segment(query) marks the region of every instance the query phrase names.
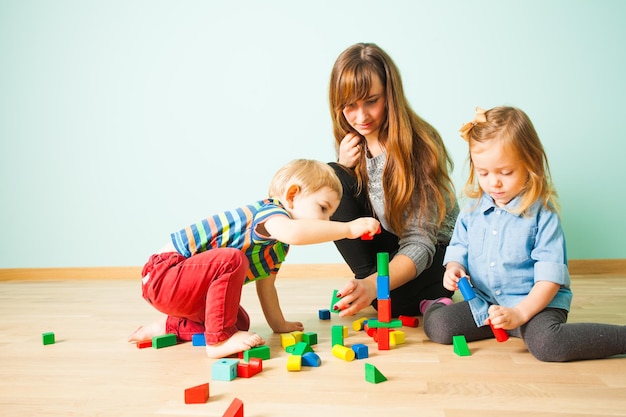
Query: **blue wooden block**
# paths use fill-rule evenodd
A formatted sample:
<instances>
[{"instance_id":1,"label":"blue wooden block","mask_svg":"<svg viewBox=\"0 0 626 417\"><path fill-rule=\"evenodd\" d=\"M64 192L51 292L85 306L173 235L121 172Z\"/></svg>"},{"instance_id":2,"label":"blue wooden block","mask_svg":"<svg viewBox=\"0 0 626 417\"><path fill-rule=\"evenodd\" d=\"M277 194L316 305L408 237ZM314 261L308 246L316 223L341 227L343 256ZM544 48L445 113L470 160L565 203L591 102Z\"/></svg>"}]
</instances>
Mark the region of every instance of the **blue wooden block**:
<instances>
[{"instance_id":1,"label":"blue wooden block","mask_svg":"<svg viewBox=\"0 0 626 417\"><path fill-rule=\"evenodd\" d=\"M230 381L236 378L237 374L237 365L239 361L238 359L220 359L212 365L212 380Z\"/></svg>"},{"instance_id":2,"label":"blue wooden block","mask_svg":"<svg viewBox=\"0 0 626 417\"><path fill-rule=\"evenodd\" d=\"M355 358L357 359L361 359L368 358L368 349L367 345L361 344L352 344L352 349L355 353Z\"/></svg>"},{"instance_id":3,"label":"blue wooden block","mask_svg":"<svg viewBox=\"0 0 626 417\"><path fill-rule=\"evenodd\" d=\"M302 366L319 367L321 364L321 360L319 356L315 353L313 352L306 352L305 354L301 356L301 362Z\"/></svg>"},{"instance_id":4,"label":"blue wooden block","mask_svg":"<svg viewBox=\"0 0 626 417\"><path fill-rule=\"evenodd\" d=\"M472 287L467 278L467 277L463 276L465 277L461 277L458 283L458 286L460 290L465 301L469 301L474 298L476 297L475 293Z\"/></svg>"},{"instance_id":5,"label":"blue wooden block","mask_svg":"<svg viewBox=\"0 0 626 417\"><path fill-rule=\"evenodd\" d=\"M192 335L192 345L195 346L206 346L206 342L205 335L202 333L197 333Z\"/></svg>"},{"instance_id":6,"label":"blue wooden block","mask_svg":"<svg viewBox=\"0 0 626 417\"><path fill-rule=\"evenodd\" d=\"M390 290L389 275L378 275L377 278L377 299L382 300L386 300L390 299Z\"/></svg>"},{"instance_id":7,"label":"blue wooden block","mask_svg":"<svg viewBox=\"0 0 626 417\"><path fill-rule=\"evenodd\" d=\"M319 315L319 319L322 320L329 320L330 318L330 310L326 309L320 309L318 313Z\"/></svg>"}]
</instances>

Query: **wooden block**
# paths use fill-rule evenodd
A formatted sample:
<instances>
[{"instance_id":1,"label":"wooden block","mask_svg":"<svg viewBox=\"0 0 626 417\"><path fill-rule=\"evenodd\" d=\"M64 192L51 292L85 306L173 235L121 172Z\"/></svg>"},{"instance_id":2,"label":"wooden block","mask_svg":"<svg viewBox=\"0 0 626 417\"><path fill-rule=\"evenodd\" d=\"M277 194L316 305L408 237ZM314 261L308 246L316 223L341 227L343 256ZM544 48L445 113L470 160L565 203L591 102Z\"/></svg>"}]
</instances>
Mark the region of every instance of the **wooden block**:
<instances>
[{"instance_id":1,"label":"wooden block","mask_svg":"<svg viewBox=\"0 0 626 417\"><path fill-rule=\"evenodd\" d=\"M387 381L387 379L374 365L367 363L365 363L365 377L366 381L371 382L369 383L377 384L381 382Z\"/></svg>"},{"instance_id":2,"label":"wooden block","mask_svg":"<svg viewBox=\"0 0 626 417\"><path fill-rule=\"evenodd\" d=\"M152 338L152 347L156 349L158 349L171 346L176 345L177 341L177 338L175 334L166 334L164 335L156 336Z\"/></svg>"},{"instance_id":3,"label":"wooden block","mask_svg":"<svg viewBox=\"0 0 626 417\"><path fill-rule=\"evenodd\" d=\"M270 349L268 345L262 345L260 346L256 346L250 349L243 352L243 359L248 362L250 361L250 358L259 358L265 360L270 359Z\"/></svg>"},{"instance_id":4,"label":"wooden block","mask_svg":"<svg viewBox=\"0 0 626 417\"><path fill-rule=\"evenodd\" d=\"M150 339L146 340L144 340L136 342L137 349L138 348L142 349L145 348L152 347L152 340Z\"/></svg>"},{"instance_id":5,"label":"wooden block","mask_svg":"<svg viewBox=\"0 0 626 417\"><path fill-rule=\"evenodd\" d=\"M240 360L236 359L221 359L213 363L212 368L212 379L216 380L227 381L231 381L237 377L237 366Z\"/></svg>"},{"instance_id":6,"label":"wooden block","mask_svg":"<svg viewBox=\"0 0 626 417\"><path fill-rule=\"evenodd\" d=\"M367 321L367 318L361 318L352 322L352 329L355 331L359 331L363 330L365 322Z\"/></svg>"},{"instance_id":7,"label":"wooden block","mask_svg":"<svg viewBox=\"0 0 626 417\"><path fill-rule=\"evenodd\" d=\"M381 322L387 323L391 322L392 317L391 312L391 299L380 299L377 301L378 321Z\"/></svg>"},{"instance_id":8,"label":"wooden block","mask_svg":"<svg viewBox=\"0 0 626 417\"><path fill-rule=\"evenodd\" d=\"M355 353L352 349L345 346L339 345L337 344L332 347L332 354L336 357L337 357L346 361L351 361L355 359Z\"/></svg>"},{"instance_id":9,"label":"wooden block","mask_svg":"<svg viewBox=\"0 0 626 417\"><path fill-rule=\"evenodd\" d=\"M395 330L391 330L389 334L389 340L390 346L394 346L405 343L405 334L403 331Z\"/></svg>"},{"instance_id":10,"label":"wooden block","mask_svg":"<svg viewBox=\"0 0 626 417\"><path fill-rule=\"evenodd\" d=\"M313 332L305 332L303 335L302 341L307 343L311 346L316 345L318 342L318 337L317 333Z\"/></svg>"},{"instance_id":11,"label":"wooden block","mask_svg":"<svg viewBox=\"0 0 626 417\"><path fill-rule=\"evenodd\" d=\"M301 369L302 363L302 359L301 355L289 355L287 359L286 367L288 371L300 371Z\"/></svg>"},{"instance_id":12,"label":"wooden block","mask_svg":"<svg viewBox=\"0 0 626 417\"><path fill-rule=\"evenodd\" d=\"M302 366L318 367L321 366L321 360L319 356L315 353L313 352L308 352L301 356L301 362Z\"/></svg>"},{"instance_id":13,"label":"wooden block","mask_svg":"<svg viewBox=\"0 0 626 417\"><path fill-rule=\"evenodd\" d=\"M341 298L337 296L338 290L333 290L333 292L330 307L329 311L335 313L339 313L339 310L335 310L334 307L335 305Z\"/></svg>"},{"instance_id":14,"label":"wooden block","mask_svg":"<svg viewBox=\"0 0 626 417\"><path fill-rule=\"evenodd\" d=\"M394 320L389 321L391 322L384 322L377 320L369 320L368 323L368 327L371 328L398 328L402 327L402 323L400 320L396 319Z\"/></svg>"},{"instance_id":15,"label":"wooden block","mask_svg":"<svg viewBox=\"0 0 626 417\"><path fill-rule=\"evenodd\" d=\"M419 320L417 317L413 317L401 315L397 318L402 322L403 326L412 327L418 327L419 325Z\"/></svg>"},{"instance_id":16,"label":"wooden block","mask_svg":"<svg viewBox=\"0 0 626 417\"><path fill-rule=\"evenodd\" d=\"M284 334L280 334L281 342L281 346L285 349L288 347L296 344L296 340L294 336L290 333L286 333Z\"/></svg>"},{"instance_id":17,"label":"wooden block","mask_svg":"<svg viewBox=\"0 0 626 417\"><path fill-rule=\"evenodd\" d=\"M331 346L337 345L343 345L344 343L344 332L343 327L345 326L339 325L333 325L331 329Z\"/></svg>"},{"instance_id":18,"label":"wooden block","mask_svg":"<svg viewBox=\"0 0 626 417\"><path fill-rule=\"evenodd\" d=\"M209 397L209 383L205 383L197 386L185 389L184 394L184 398L185 404L189 404L206 403Z\"/></svg>"},{"instance_id":19,"label":"wooden block","mask_svg":"<svg viewBox=\"0 0 626 417\"><path fill-rule=\"evenodd\" d=\"M206 346L206 341L204 333L197 333L192 335L192 346Z\"/></svg>"},{"instance_id":20,"label":"wooden block","mask_svg":"<svg viewBox=\"0 0 626 417\"><path fill-rule=\"evenodd\" d=\"M380 273L377 277L377 298L380 302L380 300L386 300L390 299L390 283L388 275L380 275Z\"/></svg>"},{"instance_id":21,"label":"wooden block","mask_svg":"<svg viewBox=\"0 0 626 417\"><path fill-rule=\"evenodd\" d=\"M352 349L355 353L355 358L358 359L363 359L368 358L368 349L367 345L363 344L355 344L351 346Z\"/></svg>"},{"instance_id":22,"label":"wooden block","mask_svg":"<svg viewBox=\"0 0 626 417\"><path fill-rule=\"evenodd\" d=\"M300 342L293 346L295 347L291 353L295 355L299 355L301 356L305 353L309 352L313 352L313 349L305 342Z\"/></svg>"},{"instance_id":23,"label":"wooden block","mask_svg":"<svg viewBox=\"0 0 626 417\"><path fill-rule=\"evenodd\" d=\"M378 339L377 341L379 350L390 350L389 337L389 328L383 327L379 328L378 327L377 334Z\"/></svg>"},{"instance_id":24,"label":"wooden block","mask_svg":"<svg viewBox=\"0 0 626 417\"><path fill-rule=\"evenodd\" d=\"M318 311L319 319L322 320L329 320L330 318L330 310L326 309L321 309Z\"/></svg>"},{"instance_id":25,"label":"wooden block","mask_svg":"<svg viewBox=\"0 0 626 417\"><path fill-rule=\"evenodd\" d=\"M470 356L470 352L464 335L456 335L454 336L453 337L453 345L454 353L455 353L460 356Z\"/></svg>"},{"instance_id":26,"label":"wooden block","mask_svg":"<svg viewBox=\"0 0 626 417\"><path fill-rule=\"evenodd\" d=\"M237 398L234 398L230 405L223 415L223 417L244 417L244 406L242 401Z\"/></svg>"},{"instance_id":27,"label":"wooden block","mask_svg":"<svg viewBox=\"0 0 626 417\"><path fill-rule=\"evenodd\" d=\"M55 334L52 332L47 332L42 334L42 339L43 345L47 345L54 344L55 342Z\"/></svg>"}]
</instances>

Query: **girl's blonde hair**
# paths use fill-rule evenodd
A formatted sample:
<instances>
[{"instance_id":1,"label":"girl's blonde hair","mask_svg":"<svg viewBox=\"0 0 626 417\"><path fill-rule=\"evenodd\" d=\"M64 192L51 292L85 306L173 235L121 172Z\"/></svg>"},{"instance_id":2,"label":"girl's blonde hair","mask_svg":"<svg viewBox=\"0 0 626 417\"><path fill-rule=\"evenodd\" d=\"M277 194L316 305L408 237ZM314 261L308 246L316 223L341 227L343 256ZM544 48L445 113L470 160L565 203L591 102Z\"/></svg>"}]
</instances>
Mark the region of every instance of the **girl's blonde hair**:
<instances>
[{"instance_id":1,"label":"girl's blonde hair","mask_svg":"<svg viewBox=\"0 0 626 417\"><path fill-rule=\"evenodd\" d=\"M316 160L304 159L295 159L280 168L276 173L270 183L268 194L270 198L282 198L291 185L298 185L304 194L315 192L325 187L327 187L336 192L341 199L342 193L342 184L331 166L325 163Z\"/></svg>"},{"instance_id":2,"label":"girl's blonde hair","mask_svg":"<svg viewBox=\"0 0 626 417\"><path fill-rule=\"evenodd\" d=\"M393 230L401 236L409 220L406 214L420 210L420 221L437 214L440 225L446 216L448 208L453 207L455 199L454 190L449 174L453 164L438 132L412 110L404 94L400 73L392 59L377 45L370 43L357 43L340 54L335 63L331 73L329 91L329 101L337 152L342 140L348 132L356 133L345 118L343 111L346 105L367 98L377 77L383 85L387 111L379 132L379 141L388 152L382 180L385 200L385 216ZM366 153L361 151L361 157L354 169L359 192L367 188ZM365 138L361 137L361 146L365 150Z\"/></svg>"},{"instance_id":3,"label":"girl's blonde hair","mask_svg":"<svg viewBox=\"0 0 626 417\"><path fill-rule=\"evenodd\" d=\"M485 111L483 116L475 118L473 123L464 125L470 129L464 134L471 150L473 143L483 143L499 140L506 150L519 159L528 173L527 183L522 189L520 206L516 211L523 214L540 198L546 208L558 212L559 208L557 194L552 182L547 157L538 135L529 117L522 110L512 107L501 106ZM472 198L479 198L483 192L478 183L473 162L470 155L470 173L464 189L465 194Z\"/></svg>"}]
</instances>

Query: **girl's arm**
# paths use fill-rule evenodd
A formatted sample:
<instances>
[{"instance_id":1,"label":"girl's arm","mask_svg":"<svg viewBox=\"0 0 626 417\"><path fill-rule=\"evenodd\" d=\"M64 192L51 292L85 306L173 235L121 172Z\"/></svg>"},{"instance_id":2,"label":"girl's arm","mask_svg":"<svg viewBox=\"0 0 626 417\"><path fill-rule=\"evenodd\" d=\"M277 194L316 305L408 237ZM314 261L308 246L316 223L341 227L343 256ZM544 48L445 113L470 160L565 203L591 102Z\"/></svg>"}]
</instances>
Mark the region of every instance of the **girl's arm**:
<instances>
[{"instance_id":1,"label":"girl's arm","mask_svg":"<svg viewBox=\"0 0 626 417\"><path fill-rule=\"evenodd\" d=\"M501 328L509 330L516 328L526 323L549 304L557 293L561 285L548 281L540 281L535 283L528 295L515 308L510 308L497 305L492 305L489 309L489 319L495 328ZM484 324L488 324L487 320Z\"/></svg>"},{"instance_id":2,"label":"girl's arm","mask_svg":"<svg viewBox=\"0 0 626 417\"><path fill-rule=\"evenodd\" d=\"M290 322L286 321L281 310L275 284L276 275L272 273L269 277L255 281L257 293L265 318L269 325L275 333L288 333L294 331L302 331L304 328L302 323L298 322Z\"/></svg>"},{"instance_id":3,"label":"girl's arm","mask_svg":"<svg viewBox=\"0 0 626 417\"><path fill-rule=\"evenodd\" d=\"M270 237L286 244L301 245L314 244L338 240L346 238L352 239L361 237L365 234L375 235L378 230L380 224L376 219L368 217L359 218L349 222L341 222L324 220L308 219L292 219L285 216L273 216L268 219L262 224L258 226L257 233L263 235Z\"/></svg>"}]
</instances>

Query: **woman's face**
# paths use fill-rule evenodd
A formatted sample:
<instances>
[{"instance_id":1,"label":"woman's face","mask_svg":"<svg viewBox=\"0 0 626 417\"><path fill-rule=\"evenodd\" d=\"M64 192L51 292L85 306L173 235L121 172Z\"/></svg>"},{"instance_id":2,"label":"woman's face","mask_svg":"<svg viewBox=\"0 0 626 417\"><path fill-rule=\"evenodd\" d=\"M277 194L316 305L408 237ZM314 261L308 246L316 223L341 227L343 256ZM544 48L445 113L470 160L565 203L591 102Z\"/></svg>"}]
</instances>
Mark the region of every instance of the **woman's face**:
<instances>
[{"instance_id":1,"label":"woman's face","mask_svg":"<svg viewBox=\"0 0 626 417\"><path fill-rule=\"evenodd\" d=\"M368 95L364 100L360 100L353 103L348 103L343 109L343 114L350 126L367 139L378 139L379 130L385 119L386 115L386 103L384 87L378 77L374 77L374 79Z\"/></svg>"}]
</instances>

